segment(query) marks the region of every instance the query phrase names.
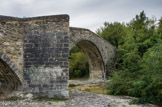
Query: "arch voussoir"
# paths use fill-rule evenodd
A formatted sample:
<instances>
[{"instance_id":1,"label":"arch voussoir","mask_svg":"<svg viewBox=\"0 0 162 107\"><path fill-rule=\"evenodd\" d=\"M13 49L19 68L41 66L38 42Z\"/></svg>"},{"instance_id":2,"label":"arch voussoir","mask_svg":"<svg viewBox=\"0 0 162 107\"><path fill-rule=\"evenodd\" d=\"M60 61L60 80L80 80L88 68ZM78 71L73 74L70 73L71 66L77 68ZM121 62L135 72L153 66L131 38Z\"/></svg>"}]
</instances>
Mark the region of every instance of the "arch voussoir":
<instances>
[{"instance_id":1,"label":"arch voussoir","mask_svg":"<svg viewBox=\"0 0 162 107\"><path fill-rule=\"evenodd\" d=\"M0 53L0 68L1 66L0 73L0 77L1 75L0 82L0 92L3 93L8 92L6 93L18 90L22 85L22 81L20 79L19 74L18 76L19 70L16 66L11 60L8 56L1 52Z\"/></svg>"}]
</instances>

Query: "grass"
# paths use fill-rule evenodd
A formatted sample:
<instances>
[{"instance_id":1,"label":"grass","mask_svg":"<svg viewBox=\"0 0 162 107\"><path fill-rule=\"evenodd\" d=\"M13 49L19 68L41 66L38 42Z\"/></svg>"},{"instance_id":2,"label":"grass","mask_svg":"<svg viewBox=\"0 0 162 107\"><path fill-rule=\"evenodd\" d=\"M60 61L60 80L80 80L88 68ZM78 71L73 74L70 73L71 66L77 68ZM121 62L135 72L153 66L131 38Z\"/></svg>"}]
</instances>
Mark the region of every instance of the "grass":
<instances>
[{"instance_id":1,"label":"grass","mask_svg":"<svg viewBox=\"0 0 162 107\"><path fill-rule=\"evenodd\" d=\"M33 100L38 101L54 101L58 102L61 101L65 101L69 99L61 98L53 98L43 97L44 96L40 97L33 98Z\"/></svg>"},{"instance_id":2,"label":"grass","mask_svg":"<svg viewBox=\"0 0 162 107\"><path fill-rule=\"evenodd\" d=\"M76 87L78 85L73 84L69 84L69 87Z\"/></svg>"},{"instance_id":3,"label":"grass","mask_svg":"<svg viewBox=\"0 0 162 107\"><path fill-rule=\"evenodd\" d=\"M68 80L82 80L89 79L89 76L84 76L82 77L73 77Z\"/></svg>"},{"instance_id":4,"label":"grass","mask_svg":"<svg viewBox=\"0 0 162 107\"><path fill-rule=\"evenodd\" d=\"M14 96L12 97L7 98L3 99L0 99L0 101L14 101L23 100L25 99L20 97Z\"/></svg>"},{"instance_id":5,"label":"grass","mask_svg":"<svg viewBox=\"0 0 162 107\"><path fill-rule=\"evenodd\" d=\"M99 94L103 94L106 95L108 93L106 89L105 88L105 84L95 85L90 85L92 86L88 85L81 85L69 84L69 90L71 91L72 90L85 91Z\"/></svg>"},{"instance_id":6,"label":"grass","mask_svg":"<svg viewBox=\"0 0 162 107\"><path fill-rule=\"evenodd\" d=\"M61 101L65 101L69 99L59 98L55 98L41 97L35 97L37 98L33 98L32 100L39 101L54 101L58 102ZM7 98L3 99L0 99L0 101L15 101L24 100L26 98L23 98L14 96L12 97Z\"/></svg>"},{"instance_id":7,"label":"grass","mask_svg":"<svg viewBox=\"0 0 162 107\"><path fill-rule=\"evenodd\" d=\"M96 85L94 86L90 86L90 87L85 89L85 91L99 94L105 94L103 95L107 94L107 90L105 90L105 86L103 85Z\"/></svg>"}]
</instances>

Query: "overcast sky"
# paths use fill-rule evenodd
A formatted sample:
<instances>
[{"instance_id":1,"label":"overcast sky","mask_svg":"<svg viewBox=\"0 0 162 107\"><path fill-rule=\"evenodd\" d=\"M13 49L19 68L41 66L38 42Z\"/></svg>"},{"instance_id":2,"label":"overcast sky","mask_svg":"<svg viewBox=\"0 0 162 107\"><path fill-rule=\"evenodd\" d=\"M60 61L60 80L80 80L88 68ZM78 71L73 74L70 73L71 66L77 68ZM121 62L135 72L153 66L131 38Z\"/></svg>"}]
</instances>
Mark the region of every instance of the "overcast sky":
<instances>
[{"instance_id":1,"label":"overcast sky","mask_svg":"<svg viewBox=\"0 0 162 107\"><path fill-rule=\"evenodd\" d=\"M162 0L0 0L0 15L14 16L19 17L28 17L39 16L48 15L65 14L69 14L70 16L70 26L77 27L82 27L90 29L94 31L101 26L102 26L105 21L110 22L118 21L119 22L128 22L134 18L136 14L138 14L143 10L145 11L146 15L147 16L151 18L151 17L155 17L159 20L162 15Z\"/></svg>"}]
</instances>

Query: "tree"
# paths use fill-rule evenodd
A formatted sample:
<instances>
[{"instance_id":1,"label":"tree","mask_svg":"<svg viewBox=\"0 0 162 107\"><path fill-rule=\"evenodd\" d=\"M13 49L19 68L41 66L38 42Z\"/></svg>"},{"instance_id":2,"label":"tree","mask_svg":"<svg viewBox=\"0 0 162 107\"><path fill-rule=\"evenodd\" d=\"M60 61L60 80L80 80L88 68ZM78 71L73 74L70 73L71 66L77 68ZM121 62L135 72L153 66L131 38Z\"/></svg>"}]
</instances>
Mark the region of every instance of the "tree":
<instances>
[{"instance_id":1,"label":"tree","mask_svg":"<svg viewBox=\"0 0 162 107\"><path fill-rule=\"evenodd\" d=\"M118 23L120 22L109 23L105 22L104 25L105 26L97 30L97 34L104 38L105 39L118 48L120 44L121 46L123 43L123 39L125 36L126 35L125 30L125 25L123 24Z\"/></svg>"},{"instance_id":2,"label":"tree","mask_svg":"<svg viewBox=\"0 0 162 107\"><path fill-rule=\"evenodd\" d=\"M161 19L159 21L157 30L157 34L159 37L159 39L162 39L162 16Z\"/></svg>"},{"instance_id":3,"label":"tree","mask_svg":"<svg viewBox=\"0 0 162 107\"><path fill-rule=\"evenodd\" d=\"M136 97L138 97L138 99L133 102L139 103L148 102L153 103L162 102L162 78L161 80L162 74L162 35L162 17L159 21L159 23L157 27L155 25L155 20L151 19L149 19L145 14L143 10L139 15L138 15L126 25L124 30L125 34L124 38L120 38L122 42L122 43L117 45L117 55L116 62L117 62L115 71L112 76L111 80L107 85L107 90L108 88L110 94L119 95L128 95ZM105 30L107 29L101 29L103 30L98 33L102 35ZM113 38L115 42L116 38L110 37L106 40L112 40L109 38ZM108 33L106 34L110 34L112 33ZM107 31L110 32L110 30ZM118 30L115 31L118 32Z\"/></svg>"},{"instance_id":4,"label":"tree","mask_svg":"<svg viewBox=\"0 0 162 107\"><path fill-rule=\"evenodd\" d=\"M156 37L157 39L156 35L157 36L155 32L155 20L151 19L148 18L144 12L143 10L139 15L136 15L136 16L128 25L131 30L129 31L132 31L132 35L134 39L136 44L137 44L138 50L138 51L141 57L144 53L145 52L146 52L148 48L152 47L156 42L157 44Z\"/></svg>"}]
</instances>

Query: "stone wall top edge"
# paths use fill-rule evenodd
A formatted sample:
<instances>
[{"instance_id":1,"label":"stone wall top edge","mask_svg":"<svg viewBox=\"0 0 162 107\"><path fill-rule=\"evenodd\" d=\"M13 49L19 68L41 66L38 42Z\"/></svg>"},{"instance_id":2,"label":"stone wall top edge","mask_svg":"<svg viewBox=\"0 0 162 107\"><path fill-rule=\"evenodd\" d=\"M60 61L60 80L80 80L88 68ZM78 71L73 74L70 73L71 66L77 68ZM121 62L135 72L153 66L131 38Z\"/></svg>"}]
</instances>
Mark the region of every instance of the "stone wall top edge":
<instances>
[{"instance_id":1,"label":"stone wall top edge","mask_svg":"<svg viewBox=\"0 0 162 107\"><path fill-rule=\"evenodd\" d=\"M81 31L89 31L90 33L90 30L85 28L74 27L70 27L70 30L74 30Z\"/></svg>"},{"instance_id":2,"label":"stone wall top edge","mask_svg":"<svg viewBox=\"0 0 162 107\"><path fill-rule=\"evenodd\" d=\"M17 17L8 16L0 15L0 21L27 21L36 20L40 20L49 19L50 21L50 19L54 21L60 21L64 20L65 21L69 21L70 17L68 16L70 15L64 14L60 15L54 15L44 16L30 17L21 18Z\"/></svg>"},{"instance_id":3,"label":"stone wall top edge","mask_svg":"<svg viewBox=\"0 0 162 107\"><path fill-rule=\"evenodd\" d=\"M92 31L88 29L84 28L74 27L70 27L70 31L79 31L77 32L81 31L82 32L87 31L91 33L102 40L106 43L110 45L113 49L116 49L116 47L111 44L104 39L103 38Z\"/></svg>"}]
</instances>

